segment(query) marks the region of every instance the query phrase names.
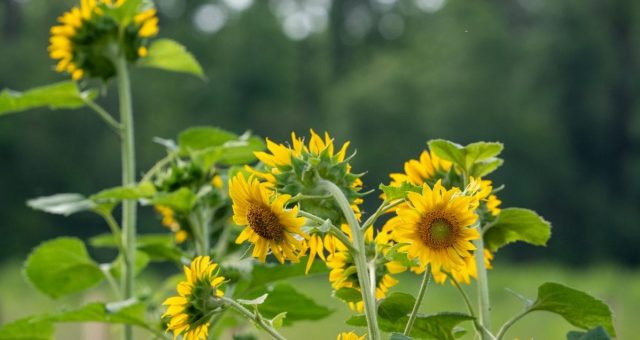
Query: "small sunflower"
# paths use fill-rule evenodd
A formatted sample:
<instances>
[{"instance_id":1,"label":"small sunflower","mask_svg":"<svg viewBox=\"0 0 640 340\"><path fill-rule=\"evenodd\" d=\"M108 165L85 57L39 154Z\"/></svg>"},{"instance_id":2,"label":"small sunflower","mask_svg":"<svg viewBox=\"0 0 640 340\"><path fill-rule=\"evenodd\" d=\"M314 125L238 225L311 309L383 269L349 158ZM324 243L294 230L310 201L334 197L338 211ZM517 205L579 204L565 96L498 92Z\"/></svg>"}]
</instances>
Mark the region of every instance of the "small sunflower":
<instances>
[{"instance_id":1,"label":"small sunflower","mask_svg":"<svg viewBox=\"0 0 640 340\"><path fill-rule=\"evenodd\" d=\"M182 229L175 216L175 212L170 208L166 206L162 205L155 205L154 208L159 213L162 218L161 224L166 227L175 233L175 240L177 244L181 244L185 242L189 235L186 230Z\"/></svg>"},{"instance_id":2,"label":"small sunflower","mask_svg":"<svg viewBox=\"0 0 640 340\"><path fill-rule=\"evenodd\" d=\"M498 199L496 195L490 195L487 199L486 204L487 208L491 214L491 215L496 216L500 215L501 209L498 207L501 205L502 201Z\"/></svg>"},{"instance_id":3,"label":"small sunflower","mask_svg":"<svg viewBox=\"0 0 640 340\"><path fill-rule=\"evenodd\" d=\"M60 24L51 28L50 44L48 49L51 58L57 60L56 72L68 72L75 81L87 76L107 79L115 75L115 67L108 53L111 45L115 43L119 45L128 61L135 62L138 58L147 56L148 38L155 36L158 32L158 20L155 9L151 8L137 13L131 22L121 30L119 19L109 14L121 7L128 0L81 0L80 5L63 14L58 20Z\"/></svg>"},{"instance_id":4,"label":"small sunflower","mask_svg":"<svg viewBox=\"0 0 640 340\"><path fill-rule=\"evenodd\" d=\"M427 184L423 185L422 193L412 192L408 194L408 205L397 209L397 213L404 223L398 225L395 235L399 242L408 243L407 250L409 258L419 258L421 269L430 264L434 272L445 271L451 271L465 266L465 258L472 256L470 252L476 248L470 241L480 237L478 231L470 227L477 221L477 216L474 212L474 198L467 196L463 196L458 188L446 190L439 180L432 189Z\"/></svg>"},{"instance_id":5,"label":"small sunflower","mask_svg":"<svg viewBox=\"0 0 640 340\"><path fill-rule=\"evenodd\" d=\"M178 296L170 297L164 301L163 305L167 306L167 311L161 316L168 319L167 330L174 332L174 339L183 334L183 339L194 340L208 339L209 320L222 304L218 299L224 295L223 291L218 288L225 281L224 277L217 275L217 264L211 262L210 256L198 256L192 262L190 267L183 267L186 279L177 285Z\"/></svg>"},{"instance_id":6,"label":"small sunflower","mask_svg":"<svg viewBox=\"0 0 640 340\"><path fill-rule=\"evenodd\" d=\"M363 340L365 339L365 335L361 336L359 336L354 332L343 332L339 334L338 333L337 340Z\"/></svg>"},{"instance_id":7,"label":"small sunflower","mask_svg":"<svg viewBox=\"0 0 640 340\"><path fill-rule=\"evenodd\" d=\"M412 159L404 163L404 173L394 173L390 174L392 181L390 185L393 186L400 186L403 182L408 182L411 184L420 186L424 183L434 184L437 179L443 178L452 166L452 162L441 159L432 151L423 150L418 160Z\"/></svg>"},{"instance_id":8,"label":"small sunflower","mask_svg":"<svg viewBox=\"0 0 640 340\"><path fill-rule=\"evenodd\" d=\"M299 253L303 251L302 241L306 236L301 229L305 219L297 217L299 208L296 206L289 210L285 209L286 202L292 197L288 195L276 195L268 189L264 183L260 183L254 176L247 181L241 172L230 181L229 188L229 194L233 202L233 219L236 224L246 226L234 242L240 244L248 240L254 245L253 256L257 258L264 263L269 249L280 263L284 263L285 259L295 262L299 262Z\"/></svg>"}]
</instances>

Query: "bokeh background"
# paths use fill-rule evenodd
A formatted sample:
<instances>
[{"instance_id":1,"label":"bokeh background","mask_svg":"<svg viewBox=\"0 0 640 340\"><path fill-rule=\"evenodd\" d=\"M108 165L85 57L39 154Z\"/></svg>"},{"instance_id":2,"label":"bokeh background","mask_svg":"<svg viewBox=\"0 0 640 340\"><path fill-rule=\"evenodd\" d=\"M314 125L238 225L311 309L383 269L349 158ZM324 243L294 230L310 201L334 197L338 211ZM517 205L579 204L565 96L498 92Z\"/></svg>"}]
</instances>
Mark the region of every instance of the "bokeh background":
<instances>
[{"instance_id":1,"label":"bokeh background","mask_svg":"<svg viewBox=\"0 0 640 340\"><path fill-rule=\"evenodd\" d=\"M492 175L494 182L507 186L501 194L504 206L532 207L553 224L552 237L546 249L517 244L504 249L496 256L505 269L494 270L498 281L516 276L532 293L546 272L549 280L565 278L588 291L597 292L615 306L618 328L631 329L632 325L621 325L640 300L638 265L640 261L640 104L638 100L640 65L640 2L633 0L269 0L227 0L213 1L157 0L162 36L182 41L201 63L208 80L151 70L135 69L133 79L139 166L142 172L163 155L163 147L152 142L153 137L174 138L181 130L194 125L216 125L239 133L248 129L278 141L287 140L291 130L303 135L310 128L330 131L337 141L351 140L359 155L353 160L355 172L366 169L365 186L373 190L408 159L417 157L429 138L447 138L463 144L479 140L504 142L505 165ZM36 110L0 119L0 268L0 322L16 318L11 296L23 283L18 264L39 241L60 235L91 236L106 231L100 220L86 213L65 219L30 210L24 203L28 198L61 192L92 193L120 182L118 138L89 110L65 111ZM48 27L76 1L3 0L0 4L0 87L21 90L66 78L52 71L54 62L47 57ZM140 221L141 231L162 231L156 216L147 210ZM106 84L102 90L110 96L100 102L115 113L117 105L113 84ZM527 279L529 272L543 273ZM364 210L372 210L375 199Z\"/></svg>"}]
</instances>

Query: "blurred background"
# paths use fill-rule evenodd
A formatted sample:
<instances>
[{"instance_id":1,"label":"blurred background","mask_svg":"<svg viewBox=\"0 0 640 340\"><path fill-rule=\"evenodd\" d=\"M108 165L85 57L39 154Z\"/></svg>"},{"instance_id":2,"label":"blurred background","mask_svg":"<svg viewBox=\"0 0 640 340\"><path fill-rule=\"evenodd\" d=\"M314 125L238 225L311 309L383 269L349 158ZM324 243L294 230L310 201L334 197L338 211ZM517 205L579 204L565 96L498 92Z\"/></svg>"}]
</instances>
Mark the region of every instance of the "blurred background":
<instances>
[{"instance_id":1,"label":"blurred background","mask_svg":"<svg viewBox=\"0 0 640 340\"><path fill-rule=\"evenodd\" d=\"M181 130L194 125L215 125L240 133L248 129L277 141L287 141L292 130L304 136L310 128L329 131L339 143L348 139L359 152L353 163L356 172L366 169L365 188L376 189L380 182L388 182L388 173L402 170L403 161L418 157L428 139L445 138L464 144L480 140L503 142L505 164L490 179L507 187L500 193L504 206L532 207L553 224L552 237L546 249L517 244L501 250L496 259L519 275L527 275L524 264L566 279L612 302L621 322L626 310L615 303L640 304L640 250L640 102L636 100L640 84L640 2L633 0L476 0L241 0L207 1L157 0L162 36L182 41L201 63L209 80L136 68L133 80L139 166L141 173L163 155L164 148L152 142L152 137L174 138ZM0 265L5 264L0 285L20 284L18 264L40 241L59 235L93 236L107 230L100 220L87 213L63 218L30 210L24 203L29 198L61 192L93 193L120 182L118 138L89 110L65 111L37 110L0 119L0 213L3 235L0 239ZM66 79L55 71L46 51L50 25L76 1L3 0L0 4L0 87L21 90ZM140 220L140 230L151 232L163 230L154 214L147 211ZM103 90L109 95L100 102L114 113L117 109L115 88L109 83ZM543 273L530 284L532 295ZM364 210L373 210L375 193ZM610 285L599 285L600 280L609 280Z\"/></svg>"}]
</instances>

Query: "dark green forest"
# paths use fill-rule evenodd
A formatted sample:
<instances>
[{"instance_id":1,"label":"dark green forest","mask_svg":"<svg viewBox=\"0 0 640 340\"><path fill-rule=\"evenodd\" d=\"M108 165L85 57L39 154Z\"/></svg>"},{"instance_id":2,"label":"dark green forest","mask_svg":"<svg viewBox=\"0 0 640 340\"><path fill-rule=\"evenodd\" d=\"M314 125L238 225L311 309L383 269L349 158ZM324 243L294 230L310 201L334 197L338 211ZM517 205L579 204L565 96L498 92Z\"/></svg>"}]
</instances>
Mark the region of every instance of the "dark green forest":
<instances>
[{"instance_id":1,"label":"dark green forest","mask_svg":"<svg viewBox=\"0 0 640 340\"><path fill-rule=\"evenodd\" d=\"M364 178L365 188L376 189L380 182L388 182L388 173L402 170L403 161L417 157L428 139L445 138L464 144L479 140L504 142L506 163L491 178L509 189L500 194L505 206L529 206L554 224L548 250L520 244L498 254L516 261L545 260L576 264L613 261L630 265L640 265L640 105L638 101L640 66L640 2L632 0L476 0L254 0L201 1L158 0L161 35L181 41L200 61L207 77L206 82L194 77L136 68L132 78L140 170L148 168L164 155L164 147L153 142L153 137L174 138L182 130L193 125L215 125L240 133L247 130L283 143L292 130L304 136L309 128L330 131L339 143L348 139L359 152L353 162L355 171L368 170ZM87 237L107 231L99 218L87 213L65 218L33 211L23 203L29 198L61 192L91 193L119 183L119 146L117 138L89 109L73 111L36 110L0 119L0 214L1 220L0 259L23 258L39 241L59 235L78 234ZM0 87L20 90L61 80L65 77L53 71L54 61L47 57L49 28L75 1L3 0L0 4ZM151 209L145 210L139 224L146 233L164 231ZM106 84L102 89L111 95L99 102L114 112L117 105L114 84ZM378 193L373 193L365 210L373 209Z\"/></svg>"}]
</instances>

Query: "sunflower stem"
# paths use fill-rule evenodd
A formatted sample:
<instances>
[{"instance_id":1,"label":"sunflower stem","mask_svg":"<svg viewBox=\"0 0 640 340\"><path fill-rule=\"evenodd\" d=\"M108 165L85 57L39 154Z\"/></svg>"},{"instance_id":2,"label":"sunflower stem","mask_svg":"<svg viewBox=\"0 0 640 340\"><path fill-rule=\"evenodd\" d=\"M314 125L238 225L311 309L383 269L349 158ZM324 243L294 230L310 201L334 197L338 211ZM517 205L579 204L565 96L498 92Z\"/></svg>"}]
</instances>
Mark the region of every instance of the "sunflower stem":
<instances>
[{"instance_id":1,"label":"sunflower stem","mask_svg":"<svg viewBox=\"0 0 640 340\"><path fill-rule=\"evenodd\" d=\"M411 313L408 320L403 333L405 336L409 336L414 324L418 311L423 299L429 284L431 277L431 264L428 264L423 276L423 277L418 293L416 300Z\"/></svg>"},{"instance_id":2,"label":"sunflower stem","mask_svg":"<svg viewBox=\"0 0 640 340\"><path fill-rule=\"evenodd\" d=\"M270 334L274 339L282 340L286 340L286 338L279 334L277 330L264 319L260 314L256 312L252 312L234 300L230 298L226 297L219 298L224 301L228 305L235 310L247 318L254 322L264 330Z\"/></svg>"},{"instance_id":3,"label":"sunflower stem","mask_svg":"<svg viewBox=\"0 0 640 340\"><path fill-rule=\"evenodd\" d=\"M378 326L376 309L375 296L372 289L365 251L364 232L361 228L348 200L345 196L341 189L332 182L325 180L320 180L318 184L320 188L327 190L333 197L342 211L351 229L355 249L352 253L356 267L358 279L364 304L364 309L368 327L368 333L371 340L381 340L381 335Z\"/></svg>"},{"instance_id":4,"label":"sunflower stem","mask_svg":"<svg viewBox=\"0 0 640 340\"><path fill-rule=\"evenodd\" d=\"M477 289L479 316L480 324L482 327L482 339L491 339L493 337L490 331L491 327L490 316L491 307L489 294L487 270L485 265L484 250L484 245L481 228L477 223L474 227L478 230L480 237L473 241L476 248L474 255L478 274L477 283Z\"/></svg>"},{"instance_id":5,"label":"sunflower stem","mask_svg":"<svg viewBox=\"0 0 640 340\"><path fill-rule=\"evenodd\" d=\"M135 161L134 128L132 108L131 91L126 59L122 52L115 60L118 84L118 93L120 108L120 122L122 130L121 137L122 181L122 186L130 186L135 184L135 174L136 168ZM124 299L132 298L134 294L135 275L134 271L135 265L136 237L136 200L123 200L122 225L122 243L126 249L127 257L123 262L122 291ZM131 325L125 325L124 336L126 340L133 340L133 329Z\"/></svg>"},{"instance_id":6,"label":"sunflower stem","mask_svg":"<svg viewBox=\"0 0 640 340\"><path fill-rule=\"evenodd\" d=\"M460 285L459 283L451 274L447 273L447 276L452 280L453 284L457 289L464 301L466 307L470 315L474 318L473 322L475 330L477 335L481 337L484 332L484 330L482 326L479 322L476 316L475 312L471 303L468 295Z\"/></svg>"}]
</instances>

